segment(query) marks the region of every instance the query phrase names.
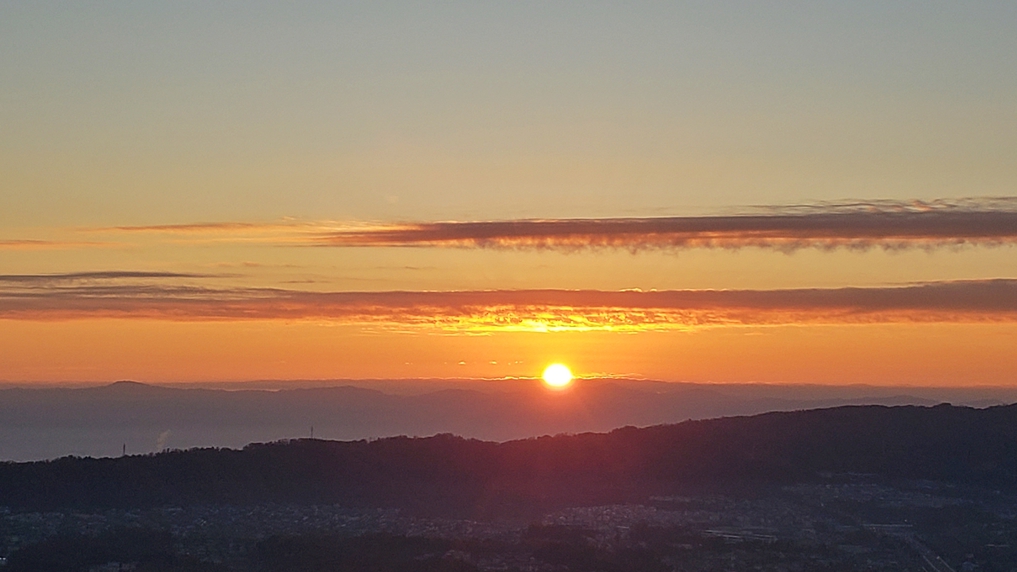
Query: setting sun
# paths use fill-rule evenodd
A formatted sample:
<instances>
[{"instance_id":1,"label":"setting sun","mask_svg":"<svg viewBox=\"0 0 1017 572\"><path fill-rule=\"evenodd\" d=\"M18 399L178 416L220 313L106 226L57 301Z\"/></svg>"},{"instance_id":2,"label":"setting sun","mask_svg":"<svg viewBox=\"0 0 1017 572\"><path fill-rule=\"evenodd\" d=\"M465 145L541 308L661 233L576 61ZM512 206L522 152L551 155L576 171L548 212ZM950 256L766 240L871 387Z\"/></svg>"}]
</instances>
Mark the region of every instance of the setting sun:
<instances>
[{"instance_id":1,"label":"setting sun","mask_svg":"<svg viewBox=\"0 0 1017 572\"><path fill-rule=\"evenodd\" d=\"M572 373L567 366L557 363L548 366L544 371L542 377L545 383L552 388L563 388L569 385L573 379Z\"/></svg>"}]
</instances>

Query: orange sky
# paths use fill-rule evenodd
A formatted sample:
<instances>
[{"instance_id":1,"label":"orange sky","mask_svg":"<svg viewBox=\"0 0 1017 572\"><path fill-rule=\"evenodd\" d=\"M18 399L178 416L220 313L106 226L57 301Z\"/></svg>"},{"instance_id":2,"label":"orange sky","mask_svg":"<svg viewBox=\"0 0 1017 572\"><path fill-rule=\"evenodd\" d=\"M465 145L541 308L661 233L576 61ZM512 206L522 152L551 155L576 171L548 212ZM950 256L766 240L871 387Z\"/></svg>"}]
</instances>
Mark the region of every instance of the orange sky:
<instances>
[{"instance_id":1,"label":"orange sky","mask_svg":"<svg viewBox=\"0 0 1017 572\"><path fill-rule=\"evenodd\" d=\"M1011 349L1017 329L1017 281L1010 280L1017 215L1011 199L973 199L932 203L874 203L867 206L825 205L721 216L579 219L541 222L535 229L528 221L445 223L433 231L456 238L450 243L388 244L394 226L303 222L206 224L134 229L69 228L38 231L29 247L12 246L0 253L23 271L0 274L0 379L15 382L86 382L125 379L168 382L274 379L533 377L552 361L565 361L581 376L621 376L696 382L859 383L898 385L1010 385L1017 368ZM719 227L766 227L766 242L729 244ZM315 236L354 231L368 243L318 245ZM461 237L511 233L518 245ZM372 243L375 231L385 234L381 244Z\"/></svg>"},{"instance_id":2,"label":"orange sky","mask_svg":"<svg viewBox=\"0 0 1017 572\"><path fill-rule=\"evenodd\" d=\"M1017 323L1017 85L1017 11L1008 4L894 6L877 3L761 7L727 3L397 5L383 3L210 8L204 5L0 4L0 77L0 363L0 382L52 382L537 376L550 360L564 360L580 375L634 376L677 381L967 385L1017 383L1013 338Z\"/></svg>"},{"instance_id":3,"label":"orange sky","mask_svg":"<svg viewBox=\"0 0 1017 572\"><path fill-rule=\"evenodd\" d=\"M582 376L612 375L701 382L785 382L895 385L1010 385L1017 371L1011 351L1017 341L1017 324L892 324L829 326L728 327L689 332L656 332L622 334L607 332L501 333L482 335L453 335L430 332L392 333L365 332L361 328L310 321L184 322L119 319L65 321L1 321L0 343L4 349L3 369L6 379L26 381L106 381L136 379L158 382L277 379L400 378L429 377L495 378L506 376L536 377L547 363L561 360Z\"/></svg>"}]
</instances>

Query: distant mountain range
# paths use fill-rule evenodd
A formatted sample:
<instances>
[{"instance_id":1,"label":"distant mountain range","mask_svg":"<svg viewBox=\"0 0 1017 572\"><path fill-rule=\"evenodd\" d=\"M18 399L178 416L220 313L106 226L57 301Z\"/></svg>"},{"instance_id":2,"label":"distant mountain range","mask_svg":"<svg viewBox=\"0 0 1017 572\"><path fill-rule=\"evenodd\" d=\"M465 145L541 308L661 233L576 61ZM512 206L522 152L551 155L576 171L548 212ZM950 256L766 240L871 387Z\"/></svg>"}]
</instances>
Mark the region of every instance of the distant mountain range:
<instances>
[{"instance_id":1,"label":"distant mountain range","mask_svg":"<svg viewBox=\"0 0 1017 572\"><path fill-rule=\"evenodd\" d=\"M0 460L37 460L69 455L101 457L153 452L169 448L240 447L252 443L312 436L344 440L398 436L425 436L443 433L494 441L567 433L602 432L625 426L641 427L698 419L860 404L899 405L930 405L942 402L983 406L1013 402L1017 395L999 388L894 388L865 386L713 385L606 379L578 381L572 389L556 394L534 380L409 380L348 382L340 386L309 382L290 389L268 389L269 383L233 385L233 389L179 386L156 386L130 382L82 388L0 388Z\"/></svg>"},{"instance_id":2,"label":"distant mountain range","mask_svg":"<svg viewBox=\"0 0 1017 572\"><path fill-rule=\"evenodd\" d=\"M980 409L941 405L933 407L854 406L686 422L645 428L624 428L605 433L555 436L496 443L443 435L426 438L394 438L345 442L305 439L247 446L243 450L201 449L105 459L73 458L31 463L0 463L0 506L36 510L264 503L307 503L404 509L410 512L484 517L534 514L554 507L646 501L652 496L678 494L691 489L758 486L849 478L925 480L1010 490L1017 489L1017 405ZM108 391L146 391L150 389L118 387Z\"/></svg>"}]
</instances>

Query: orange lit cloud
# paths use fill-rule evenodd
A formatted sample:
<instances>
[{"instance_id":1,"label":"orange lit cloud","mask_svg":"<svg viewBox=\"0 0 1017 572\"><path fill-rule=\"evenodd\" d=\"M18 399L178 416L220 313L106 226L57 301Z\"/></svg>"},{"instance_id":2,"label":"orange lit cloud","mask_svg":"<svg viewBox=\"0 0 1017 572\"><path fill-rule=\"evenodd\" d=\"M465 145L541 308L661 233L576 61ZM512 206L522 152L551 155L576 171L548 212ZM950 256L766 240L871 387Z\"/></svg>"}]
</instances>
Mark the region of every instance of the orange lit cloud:
<instances>
[{"instance_id":1,"label":"orange lit cloud","mask_svg":"<svg viewBox=\"0 0 1017 572\"><path fill-rule=\"evenodd\" d=\"M702 290L640 291L553 290L321 292L265 288L215 288L177 283L177 279L195 279L202 275L110 272L69 275L0 275L0 318L23 320L54 320L91 318L156 319L177 321L242 320L318 320L388 329L432 329L445 332L478 333L497 331L619 331L678 330L727 325L782 325L802 323L854 324L861 323L1017 321L1017 279L941 282L890 287L762 290Z\"/></svg>"}]
</instances>

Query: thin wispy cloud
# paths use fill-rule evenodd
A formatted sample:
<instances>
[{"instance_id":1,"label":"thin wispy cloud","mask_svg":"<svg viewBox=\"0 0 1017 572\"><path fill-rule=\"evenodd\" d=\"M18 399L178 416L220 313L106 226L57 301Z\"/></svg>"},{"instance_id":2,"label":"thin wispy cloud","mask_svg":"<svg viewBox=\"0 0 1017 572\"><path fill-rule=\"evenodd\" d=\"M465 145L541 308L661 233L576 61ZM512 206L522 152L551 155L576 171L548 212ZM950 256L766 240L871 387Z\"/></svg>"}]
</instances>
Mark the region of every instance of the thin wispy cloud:
<instances>
[{"instance_id":1,"label":"thin wispy cloud","mask_svg":"<svg viewBox=\"0 0 1017 572\"><path fill-rule=\"evenodd\" d=\"M332 221L303 221L291 219L284 219L276 222L209 222L151 225L102 227L78 229L84 232L111 235L121 235L132 236L145 235L165 237L174 242L218 242L263 243L284 245L301 244L311 239L346 229L364 229L372 226L364 223L343 223Z\"/></svg>"},{"instance_id":2,"label":"thin wispy cloud","mask_svg":"<svg viewBox=\"0 0 1017 572\"><path fill-rule=\"evenodd\" d=\"M124 226L104 227L85 230L110 231L118 231L140 233L179 233L183 234L216 232L229 233L256 230L268 230L295 226L295 224L281 223L277 224L246 222L203 222L197 223L154 225Z\"/></svg>"},{"instance_id":3,"label":"thin wispy cloud","mask_svg":"<svg viewBox=\"0 0 1017 572\"><path fill-rule=\"evenodd\" d=\"M0 250L68 250L86 248L110 248L118 245L114 243L91 241L61 241L29 239L14 239L12 240L0 240Z\"/></svg>"},{"instance_id":4,"label":"thin wispy cloud","mask_svg":"<svg viewBox=\"0 0 1017 572\"><path fill-rule=\"evenodd\" d=\"M858 323L1017 321L1017 280L1000 279L971 281L940 282L888 287L760 290L689 290L651 291L539 290L338 292L317 292L264 288L217 289L191 285L143 284L106 284L56 285L46 288L23 288L12 286L0 288L0 319L49 320L96 318L153 319L191 321L222 320L320 320L390 329L433 329L448 332L478 333L498 331L633 331L683 329L729 325L777 325L807 323L853 324Z\"/></svg>"},{"instance_id":5,"label":"thin wispy cloud","mask_svg":"<svg viewBox=\"0 0 1017 572\"><path fill-rule=\"evenodd\" d=\"M206 274L136 271L92 271L88 272L56 273L52 274L0 274L0 283L31 284L48 284L56 282L70 282L96 280L139 279L153 278L160 279L185 278L208 278L224 276L217 274Z\"/></svg>"},{"instance_id":6,"label":"thin wispy cloud","mask_svg":"<svg viewBox=\"0 0 1017 572\"><path fill-rule=\"evenodd\" d=\"M388 223L287 222L266 224L232 222L108 228L106 232L155 233L187 238L177 240L254 242L293 246L354 247L413 247L578 250L591 249L660 250L694 248L736 248L754 247L791 251L804 248L895 249L974 245L1008 245L1017 243L1017 197L1003 197L929 201L864 201L756 207L733 214L705 216L538 219Z\"/></svg>"}]
</instances>

